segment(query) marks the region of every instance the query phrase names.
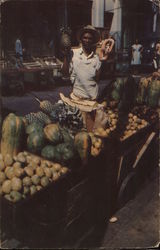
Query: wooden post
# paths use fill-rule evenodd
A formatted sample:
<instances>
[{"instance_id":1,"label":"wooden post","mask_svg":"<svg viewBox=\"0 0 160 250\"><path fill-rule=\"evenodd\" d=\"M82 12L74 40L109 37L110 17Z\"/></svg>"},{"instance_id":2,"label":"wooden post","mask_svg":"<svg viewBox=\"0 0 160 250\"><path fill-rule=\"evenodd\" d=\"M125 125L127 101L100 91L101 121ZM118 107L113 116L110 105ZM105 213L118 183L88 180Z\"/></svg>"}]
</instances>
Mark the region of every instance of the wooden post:
<instances>
[{"instance_id":1,"label":"wooden post","mask_svg":"<svg viewBox=\"0 0 160 250\"><path fill-rule=\"evenodd\" d=\"M133 169L136 168L137 165L141 158L151 142L154 137L156 133L154 132L152 132L149 136L146 142L145 143L142 147L138 154L134 163L132 167Z\"/></svg>"}]
</instances>

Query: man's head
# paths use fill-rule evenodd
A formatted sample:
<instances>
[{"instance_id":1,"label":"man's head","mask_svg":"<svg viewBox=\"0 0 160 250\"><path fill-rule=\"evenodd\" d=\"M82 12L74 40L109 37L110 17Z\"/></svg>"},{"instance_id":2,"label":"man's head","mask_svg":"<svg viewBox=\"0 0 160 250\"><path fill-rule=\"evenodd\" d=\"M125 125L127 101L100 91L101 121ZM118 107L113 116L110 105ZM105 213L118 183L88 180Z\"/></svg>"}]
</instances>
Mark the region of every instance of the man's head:
<instances>
[{"instance_id":1,"label":"man's head","mask_svg":"<svg viewBox=\"0 0 160 250\"><path fill-rule=\"evenodd\" d=\"M87 50L93 47L94 43L94 38L93 34L89 32L85 32L81 37L81 41L83 48Z\"/></svg>"},{"instance_id":2,"label":"man's head","mask_svg":"<svg viewBox=\"0 0 160 250\"><path fill-rule=\"evenodd\" d=\"M92 47L99 41L100 37L99 33L93 26L89 25L86 26L79 31L78 35L78 39L82 44L83 47L87 49Z\"/></svg>"},{"instance_id":3,"label":"man's head","mask_svg":"<svg viewBox=\"0 0 160 250\"><path fill-rule=\"evenodd\" d=\"M137 38L136 37L135 43L138 44L139 42Z\"/></svg>"}]
</instances>

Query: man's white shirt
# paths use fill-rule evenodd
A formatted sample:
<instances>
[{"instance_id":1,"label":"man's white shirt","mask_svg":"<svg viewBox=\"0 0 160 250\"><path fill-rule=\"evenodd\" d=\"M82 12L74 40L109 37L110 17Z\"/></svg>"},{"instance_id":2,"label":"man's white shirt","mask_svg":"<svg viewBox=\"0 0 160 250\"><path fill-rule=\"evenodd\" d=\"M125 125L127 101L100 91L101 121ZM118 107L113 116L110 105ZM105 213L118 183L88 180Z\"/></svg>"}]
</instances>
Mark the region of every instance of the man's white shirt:
<instances>
[{"instance_id":1,"label":"man's white shirt","mask_svg":"<svg viewBox=\"0 0 160 250\"><path fill-rule=\"evenodd\" d=\"M96 72L100 69L101 65L98 55L94 52L93 51L90 55L86 56L82 48L77 48L79 49L73 49L73 55L70 64L70 78L73 84L73 92L76 96L87 99L92 99L92 100L96 99L96 98L98 94L98 85L96 81Z\"/></svg>"}]
</instances>

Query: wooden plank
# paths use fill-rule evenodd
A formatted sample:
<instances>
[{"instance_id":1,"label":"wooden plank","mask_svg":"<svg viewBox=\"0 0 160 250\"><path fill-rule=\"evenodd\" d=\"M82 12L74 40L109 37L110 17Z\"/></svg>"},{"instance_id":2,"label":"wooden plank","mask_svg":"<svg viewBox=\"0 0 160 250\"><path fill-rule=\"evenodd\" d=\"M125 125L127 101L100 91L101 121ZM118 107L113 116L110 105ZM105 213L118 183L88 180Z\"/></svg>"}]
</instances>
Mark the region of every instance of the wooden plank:
<instances>
[{"instance_id":1,"label":"wooden plank","mask_svg":"<svg viewBox=\"0 0 160 250\"><path fill-rule=\"evenodd\" d=\"M124 156L121 156L120 159L118 171L117 182L118 183L119 182L121 170L123 162Z\"/></svg>"},{"instance_id":2,"label":"wooden plank","mask_svg":"<svg viewBox=\"0 0 160 250\"><path fill-rule=\"evenodd\" d=\"M136 168L137 165L141 158L151 142L154 137L156 133L154 132L152 132L145 143L142 147L138 154L134 163L132 167L132 168Z\"/></svg>"}]
</instances>

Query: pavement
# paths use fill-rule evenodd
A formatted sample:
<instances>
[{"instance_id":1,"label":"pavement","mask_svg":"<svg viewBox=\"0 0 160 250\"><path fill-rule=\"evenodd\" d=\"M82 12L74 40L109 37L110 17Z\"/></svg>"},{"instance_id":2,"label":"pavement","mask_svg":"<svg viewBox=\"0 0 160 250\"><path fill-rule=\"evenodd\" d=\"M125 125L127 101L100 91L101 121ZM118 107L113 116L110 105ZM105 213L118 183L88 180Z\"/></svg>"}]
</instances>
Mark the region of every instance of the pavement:
<instances>
[{"instance_id":1,"label":"pavement","mask_svg":"<svg viewBox=\"0 0 160 250\"><path fill-rule=\"evenodd\" d=\"M106 250L111 249L140 249L151 249L159 246L160 241L159 228L160 230L159 195L159 172L157 168L145 181L139 192L134 199L129 201L122 209L118 210L114 217L118 220L112 223L105 221L103 227L98 228L91 233L84 241L79 242L79 247L87 249L98 248Z\"/></svg>"}]
</instances>

